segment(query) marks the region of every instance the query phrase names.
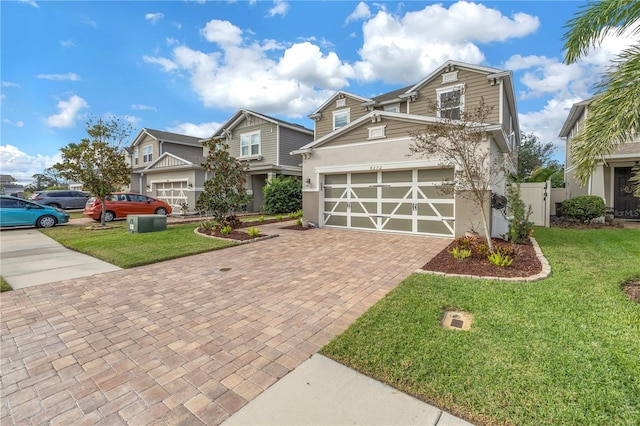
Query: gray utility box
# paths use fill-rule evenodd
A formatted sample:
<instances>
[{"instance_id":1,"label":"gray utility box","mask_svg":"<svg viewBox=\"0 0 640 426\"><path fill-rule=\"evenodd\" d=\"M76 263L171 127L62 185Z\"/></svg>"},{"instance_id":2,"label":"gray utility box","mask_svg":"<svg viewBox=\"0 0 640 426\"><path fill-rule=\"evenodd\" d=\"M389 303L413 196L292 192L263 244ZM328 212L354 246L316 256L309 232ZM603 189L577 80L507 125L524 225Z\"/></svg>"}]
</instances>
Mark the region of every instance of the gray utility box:
<instances>
[{"instance_id":1,"label":"gray utility box","mask_svg":"<svg viewBox=\"0 0 640 426\"><path fill-rule=\"evenodd\" d=\"M127 228L129 233L145 233L166 230L167 224L167 217L164 215L150 214L152 215L127 215Z\"/></svg>"}]
</instances>

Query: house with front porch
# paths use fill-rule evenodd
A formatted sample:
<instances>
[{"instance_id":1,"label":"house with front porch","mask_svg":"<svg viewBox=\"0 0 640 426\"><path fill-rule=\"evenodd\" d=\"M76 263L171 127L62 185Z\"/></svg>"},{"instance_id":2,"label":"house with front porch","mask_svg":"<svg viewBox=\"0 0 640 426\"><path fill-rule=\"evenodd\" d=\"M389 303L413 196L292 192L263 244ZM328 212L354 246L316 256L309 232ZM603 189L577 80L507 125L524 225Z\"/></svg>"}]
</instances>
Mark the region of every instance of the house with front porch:
<instances>
[{"instance_id":1,"label":"house with front porch","mask_svg":"<svg viewBox=\"0 0 640 426\"><path fill-rule=\"evenodd\" d=\"M596 165L586 185L579 184L574 175L575 167L573 163L571 147L571 140L585 127L585 121L589 113L589 106L594 98L590 98L573 105L564 123L559 135L566 139L565 160L565 178L567 198L572 198L583 195L597 195L604 199L607 210L617 218L624 219L640 219L640 198L634 196L630 182L633 167L640 167L640 137L624 144L619 145L614 151L600 159Z\"/></svg>"},{"instance_id":2,"label":"house with front porch","mask_svg":"<svg viewBox=\"0 0 640 426\"><path fill-rule=\"evenodd\" d=\"M298 149L312 141L314 134L312 130L302 126L245 109L240 109L235 113L212 134L211 138L224 139L229 148L230 154L239 160L248 164L247 181L247 188L252 200L247 207L247 211L261 211L263 203L263 189L269 179L277 175L302 177L302 171L300 157L291 156L290 152Z\"/></svg>"},{"instance_id":3,"label":"house with front porch","mask_svg":"<svg viewBox=\"0 0 640 426\"><path fill-rule=\"evenodd\" d=\"M512 72L504 70L454 61L447 61L423 79L412 85L373 97L338 91L309 116L315 123L314 141L293 152L303 158L303 207L305 219L323 226L375 231L417 234L447 237L461 236L482 220L472 202L461 194L442 191L442 187L453 182L455 169L443 159L411 156L409 148L412 143L411 132L421 130L427 123L442 122L444 118L458 119L466 109L483 103L493 107L484 127L487 134L483 147L491 152L488 166L493 168L497 157L509 157L514 167L520 141L519 126ZM492 235L503 235L509 227L503 214L487 205L486 210L491 212ZM499 179L489 190L503 196L506 191L506 179ZM497 167L491 171L499 177L505 174Z\"/></svg>"},{"instance_id":4,"label":"house with front porch","mask_svg":"<svg viewBox=\"0 0 640 426\"><path fill-rule=\"evenodd\" d=\"M176 213L181 211L181 205L186 204L193 210L198 195L204 185L205 173L200 164L204 161L203 149L199 138L186 135L152 129L143 128L125 151L125 158L133 169L129 191L143 194L166 201Z\"/></svg>"}]
</instances>

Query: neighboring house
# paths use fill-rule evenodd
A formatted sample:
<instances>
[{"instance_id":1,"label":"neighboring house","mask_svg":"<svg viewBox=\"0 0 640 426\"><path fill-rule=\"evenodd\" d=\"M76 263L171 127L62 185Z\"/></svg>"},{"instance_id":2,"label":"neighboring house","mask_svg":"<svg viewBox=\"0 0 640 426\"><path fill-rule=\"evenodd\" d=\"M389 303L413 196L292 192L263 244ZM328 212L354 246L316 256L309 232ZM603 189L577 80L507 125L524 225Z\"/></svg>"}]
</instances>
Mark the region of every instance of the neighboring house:
<instances>
[{"instance_id":1,"label":"neighboring house","mask_svg":"<svg viewBox=\"0 0 640 426\"><path fill-rule=\"evenodd\" d=\"M225 140L229 147L230 154L239 160L247 163L249 167L247 178L247 190L252 196L252 200L247 207L248 211L262 211L263 199L263 188L268 180L278 175L302 177L302 168L300 162L300 157L290 155L291 152L313 141L313 131L300 125L273 118L265 115L244 109L240 109L219 128L211 137ZM204 156L208 155L205 149Z\"/></svg>"},{"instance_id":2,"label":"neighboring house","mask_svg":"<svg viewBox=\"0 0 640 426\"><path fill-rule=\"evenodd\" d=\"M637 209L640 208L640 199L634 196L629 182L632 168L640 164L640 138L617 147L612 153L607 155L597 163L586 185L581 185L575 180L574 173L575 167L572 162L571 147L571 140L584 127L586 118L589 112L589 106L594 98L592 98L573 105L559 135L566 139L565 162L565 179L568 199L583 195L596 195L602 197L608 210L612 211L615 217L627 219L640 219L640 214Z\"/></svg>"},{"instance_id":3,"label":"neighboring house","mask_svg":"<svg viewBox=\"0 0 640 426\"><path fill-rule=\"evenodd\" d=\"M11 175L5 174L0 174L0 190L3 195L13 195L21 197L24 192L24 186L17 183L15 179Z\"/></svg>"},{"instance_id":4,"label":"neighboring house","mask_svg":"<svg viewBox=\"0 0 640 426\"><path fill-rule=\"evenodd\" d=\"M412 142L409 132L421 129L425 123L439 122L441 114L455 117L466 107L477 106L481 100L494 107L488 120L489 144L493 159L505 153L515 158L520 141L518 119L512 73L498 69L448 61L414 85L375 97L367 98L339 90L308 117L315 121L315 140L292 153L303 157L303 206L305 219L324 226L451 237L463 235L472 225L477 227L481 219L469 200L458 195L446 195L437 188L454 178L454 168L444 166L438 159L409 156L409 147ZM487 206L491 213L492 235L499 235L507 232L506 219L502 213ZM501 195L505 194L505 180L490 189ZM434 104L440 105L445 100L446 108L433 108Z\"/></svg>"},{"instance_id":5,"label":"neighboring house","mask_svg":"<svg viewBox=\"0 0 640 426\"><path fill-rule=\"evenodd\" d=\"M175 133L143 128L130 145L123 150L123 154L133 170L129 190L164 200L171 205L175 213L181 212L181 206L184 202L189 206L189 210L193 212L199 194L203 189L205 177L205 173L201 166L204 160L203 153L203 148L199 138Z\"/></svg>"}]
</instances>

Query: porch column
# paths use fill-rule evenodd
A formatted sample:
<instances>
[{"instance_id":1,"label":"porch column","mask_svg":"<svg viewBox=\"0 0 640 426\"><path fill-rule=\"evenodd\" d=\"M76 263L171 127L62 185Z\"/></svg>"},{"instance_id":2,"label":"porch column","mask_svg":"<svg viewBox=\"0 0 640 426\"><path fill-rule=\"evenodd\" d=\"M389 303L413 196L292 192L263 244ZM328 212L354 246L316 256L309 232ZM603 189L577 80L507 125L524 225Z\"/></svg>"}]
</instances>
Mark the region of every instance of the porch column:
<instances>
[{"instance_id":1,"label":"porch column","mask_svg":"<svg viewBox=\"0 0 640 426\"><path fill-rule=\"evenodd\" d=\"M604 167L604 163L598 163L595 167L591 177L591 182L590 195L596 195L602 197L605 202L605 206L607 206L607 201L605 197L605 186Z\"/></svg>"},{"instance_id":2,"label":"porch column","mask_svg":"<svg viewBox=\"0 0 640 426\"><path fill-rule=\"evenodd\" d=\"M272 172L268 172L267 175L267 182L271 180L276 177L276 173Z\"/></svg>"}]
</instances>

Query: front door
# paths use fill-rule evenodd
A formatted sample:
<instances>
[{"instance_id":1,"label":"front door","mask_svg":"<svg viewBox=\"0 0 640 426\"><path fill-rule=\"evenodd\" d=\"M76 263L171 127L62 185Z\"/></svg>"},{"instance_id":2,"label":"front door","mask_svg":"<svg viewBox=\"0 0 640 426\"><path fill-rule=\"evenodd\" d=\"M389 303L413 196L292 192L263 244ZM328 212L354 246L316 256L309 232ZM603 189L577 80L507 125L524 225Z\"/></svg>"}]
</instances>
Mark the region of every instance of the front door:
<instances>
[{"instance_id":1,"label":"front door","mask_svg":"<svg viewBox=\"0 0 640 426\"><path fill-rule=\"evenodd\" d=\"M615 168L614 179L614 188L615 192L614 201L614 215L616 218L631 219L636 219L640 218L640 212L638 212L638 208L640 208L640 199L634 196L630 179L632 171L632 167L625 167L621 168Z\"/></svg>"}]
</instances>

